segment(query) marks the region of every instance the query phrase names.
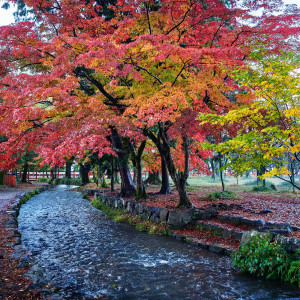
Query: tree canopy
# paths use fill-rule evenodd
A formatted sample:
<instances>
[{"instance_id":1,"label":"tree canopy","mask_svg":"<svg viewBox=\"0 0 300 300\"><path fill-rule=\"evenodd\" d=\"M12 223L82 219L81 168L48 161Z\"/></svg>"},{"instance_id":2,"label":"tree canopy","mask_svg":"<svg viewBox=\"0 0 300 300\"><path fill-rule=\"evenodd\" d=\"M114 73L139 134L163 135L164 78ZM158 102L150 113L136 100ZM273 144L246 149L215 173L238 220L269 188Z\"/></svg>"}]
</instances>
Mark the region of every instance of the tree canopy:
<instances>
[{"instance_id":1,"label":"tree canopy","mask_svg":"<svg viewBox=\"0 0 300 300\"><path fill-rule=\"evenodd\" d=\"M0 134L7 137L8 141L1 144L1 168L11 168L18 154L28 145L39 148L39 152L46 162L58 165L72 156L83 157L88 151L97 152L100 158L103 154L117 155L120 162L124 147L115 138L128 139L133 145L131 151L143 146L142 141L150 139L157 148L180 195L179 206L190 206L185 187L189 169L193 166L208 171L203 159L209 156L209 151L196 148L194 142L203 142L213 131L210 124L200 125L195 119L198 114L211 112L223 114L253 100L252 94L244 94L241 85L236 82L232 74L243 66L260 60L259 55L252 55L259 44L267 56L278 54L281 49L293 49L298 45L295 41L299 32L299 15L293 7L284 13L278 13L277 7L282 1L230 1L214 0L114 1L110 2L74 0L46 1L24 0L25 5L34 10L36 22L25 21L0 28L0 96L3 100L0 110ZM258 15L252 12L262 10L264 14Z\"/></svg>"}]
</instances>

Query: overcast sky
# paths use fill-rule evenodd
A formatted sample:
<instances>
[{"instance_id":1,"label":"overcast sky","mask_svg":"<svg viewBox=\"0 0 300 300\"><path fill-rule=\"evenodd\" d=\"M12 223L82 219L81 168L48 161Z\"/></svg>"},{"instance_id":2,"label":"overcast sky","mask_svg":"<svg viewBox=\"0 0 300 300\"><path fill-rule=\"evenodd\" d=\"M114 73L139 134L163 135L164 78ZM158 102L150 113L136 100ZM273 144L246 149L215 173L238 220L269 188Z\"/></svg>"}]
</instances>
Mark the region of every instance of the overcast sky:
<instances>
[{"instance_id":1,"label":"overcast sky","mask_svg":"<svg viewBox=\"0 0 300 300\"><path fill-rule=\"evenodd\" d=\"M1 8L1 7L5 1L4 0L0 0L0 26L7 25L8 25L14 22L13 14L12 14L14 10L15 9L11 8L7 10ZM283 1L287 4L298 4L299 7L300 5L300 0L285 0Z\"/></svg>"}]
</instances>

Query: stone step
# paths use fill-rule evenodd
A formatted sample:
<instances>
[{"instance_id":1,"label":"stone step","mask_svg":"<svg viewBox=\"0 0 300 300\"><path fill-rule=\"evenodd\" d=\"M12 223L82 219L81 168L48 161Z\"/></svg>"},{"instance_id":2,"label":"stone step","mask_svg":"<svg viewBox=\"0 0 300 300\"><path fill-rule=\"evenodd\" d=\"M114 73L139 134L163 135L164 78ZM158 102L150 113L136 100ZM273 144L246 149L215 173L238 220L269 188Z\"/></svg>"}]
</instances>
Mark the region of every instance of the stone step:
<instances>
[{"instance_id":1,"label":"stone step","mask_svg":"<svg viewBox=\"0 0 300 300\"><path fill-rule=\"evenodd\" d=\"M212 243L205 239L190 238L184 235L177 234L173 232L171 234L172 238L173 237L177 240L183 242L196 246L203 249L208 250L215 253L225 254L229 256L233 252L237 250L237 246L235 248L231 246L225 245L225 243L220 242L216 242Z\"/></svg>"},{"instance_id":2,"label":"stone step","mask_svg":"<svg viewBox=\"0 0 300 300\"><path fill-rule=\"evenodd\" d=\"M235 225L244 225L248 226L252 228L259 228L264 226L265 225L265 221L261 219L248 219L244 217L236 215L229 214L223 215L224 214L220 214L216 217L222 222L224 222L229 223Z\"/></svg>"},{"instance_id":3,"label":"stone step","mask_svg":"<svg viewBox=\"0 0 300 300\"><path fill-rule=\"evenodd\" d=\"M231 237L238 240L241 240L244 231L249 230L249 228L241 228L237 226L233 226L232 224L227 224L223 223L223 224L218 223L214 223L214 222L215 221L212 220L208 221L197 221L194 227L198 229L202 228L207 231L214 232L219 235L223 238L227 238Z\"/></svg>"}]
</instances>

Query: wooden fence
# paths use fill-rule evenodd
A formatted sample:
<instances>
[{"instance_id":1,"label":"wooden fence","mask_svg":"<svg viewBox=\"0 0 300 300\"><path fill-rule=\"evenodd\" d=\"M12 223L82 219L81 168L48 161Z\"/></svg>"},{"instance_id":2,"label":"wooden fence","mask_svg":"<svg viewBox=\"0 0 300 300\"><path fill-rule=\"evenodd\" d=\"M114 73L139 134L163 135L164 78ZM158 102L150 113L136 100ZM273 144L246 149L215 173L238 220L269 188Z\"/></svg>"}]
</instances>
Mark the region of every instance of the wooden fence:
<instances>
[{"instance_id":1,"label":"wooden fence","mask_svg":"<svg viewBox=\"0 0 300 300\"><path fill-rule=\"evenodd\" d=\"M39 178L49 178L52 176L51 175L50 171L39 171L41 172L35 171L29 171L31 172L27 172L27 180L30 181L35 181ZM196 171L191 171L189 175L190 176L204 176L207 174ZM71 178L79 178L80 176L80 172L78 171L71 171ZM57 171L56 174L56 178L64 178L65 176L65 171ZM142 172L142 176L144 180L148 177L148 173L146 172ZM18 171L20 172L17 172L17 177L20 178L22 177L22 172ZM92 178L93 176L91 170L89 173L89 178ZM132 171L130 172L132 177L134 176L134 172ZM15 176L13 175L8 175L11 176Z\"/></svg>"},{"instance_id":2,"label":"wooden fence","mask_svg":"<svg viewBox=\"0 0 300 300\"><path fill-rule=\"evenodd\" d=\"M41 172L35 171L30 171L28 172L27 173L27 180L30 181L34 181L38 179L39 178L51 178L51 172L49 171L39 171ZM65 171L57 171L56 174L56 178L64 178L65 176ZM79 171L71 171L71 177L74 178L79 178L80 176ZM22 172L17 172L18 179L22 177ZM92 172L89 172L89 178L92 178Z\"/></svg>"}]
</instances>

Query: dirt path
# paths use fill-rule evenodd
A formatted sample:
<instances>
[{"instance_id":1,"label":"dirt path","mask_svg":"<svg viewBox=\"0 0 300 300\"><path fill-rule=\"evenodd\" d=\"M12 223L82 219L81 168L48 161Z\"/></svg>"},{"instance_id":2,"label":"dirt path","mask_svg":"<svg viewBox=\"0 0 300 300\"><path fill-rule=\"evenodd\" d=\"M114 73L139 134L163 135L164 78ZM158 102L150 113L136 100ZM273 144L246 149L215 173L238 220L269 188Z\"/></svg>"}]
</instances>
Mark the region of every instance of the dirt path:
<instances>
[{"instance_id":1,"label":"dirt path","mask_svg":"<svg viewBox=\"0 0 300 300\"><path fill-rule=\"evenodd\" d=\"M25 291L30 282L24 275L28 269L19 267L19 262L20 258L13 258L16 246L14 245L15 239L13 236L15 229L7 224L10 218L6 211L14 200L16 196L27 190L31 190L37 187L36 185L28 184L17 185L15 188L0 187L0 275L0 299L40 299L34 291L25 292Z\"/></svg>"}]
</instances>

